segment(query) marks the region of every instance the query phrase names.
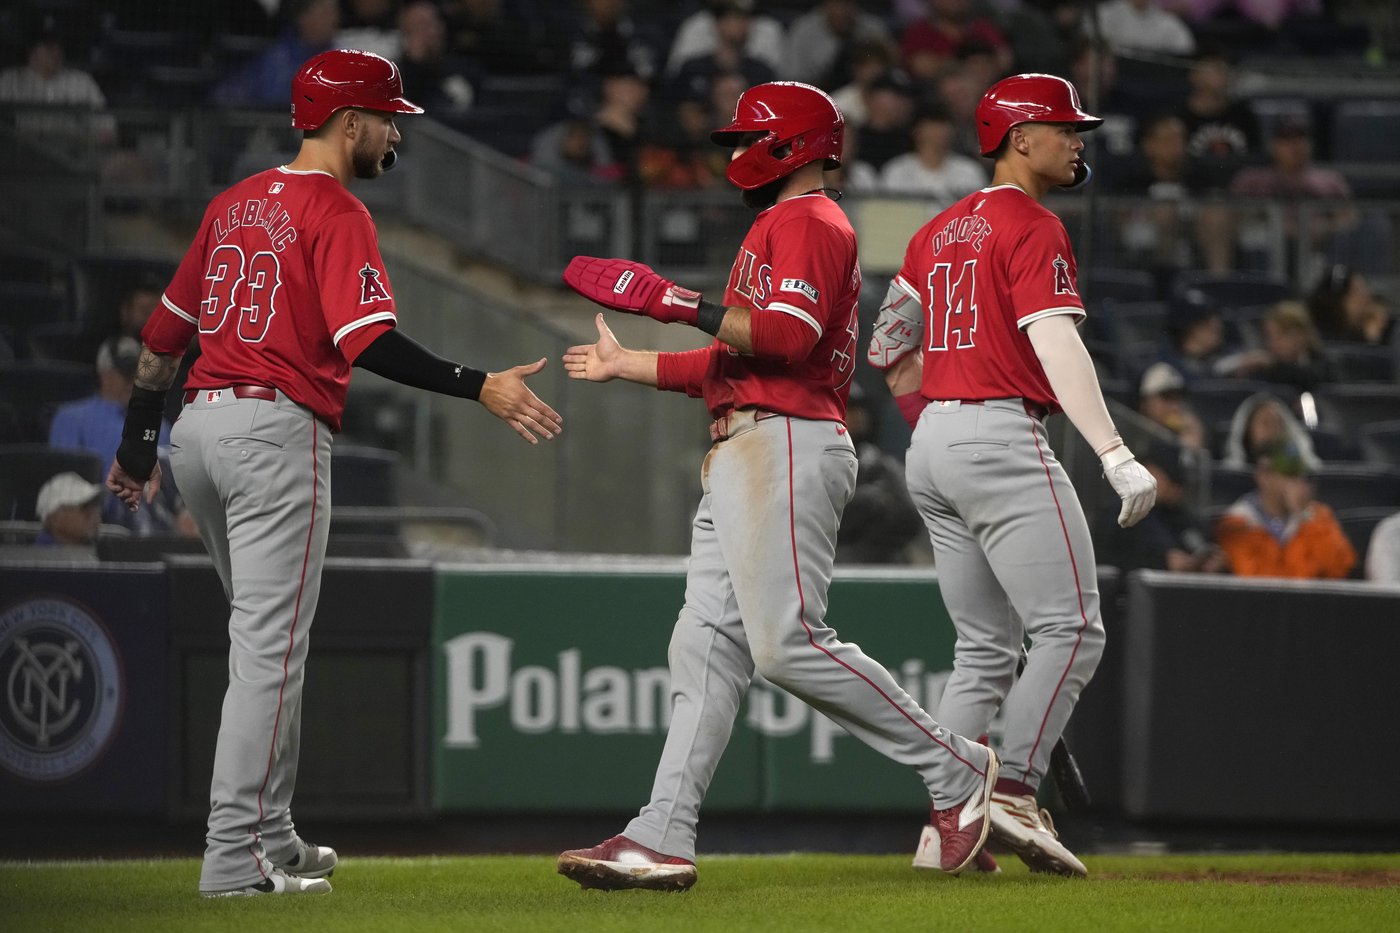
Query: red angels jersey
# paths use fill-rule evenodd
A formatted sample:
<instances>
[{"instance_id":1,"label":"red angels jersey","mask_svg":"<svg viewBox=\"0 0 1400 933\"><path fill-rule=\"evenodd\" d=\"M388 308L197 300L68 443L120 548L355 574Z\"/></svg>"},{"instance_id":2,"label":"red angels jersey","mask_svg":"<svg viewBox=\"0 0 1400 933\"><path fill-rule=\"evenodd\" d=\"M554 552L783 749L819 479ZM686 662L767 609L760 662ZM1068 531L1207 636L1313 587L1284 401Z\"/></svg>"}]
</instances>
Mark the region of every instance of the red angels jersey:
<instances>
[{"instance_id":1,"label":"red angels jersey","mask_svg":"<svg viewBox=\"0 0 1400 933\"><path fill-rule=\"evenodd\" d=\"M1061 410L1024 328L1037 319L1067 313L1082 319L1085 313L1076 285L1077 268L1066 231L1057 216L1016 186L1002 185L973 192L936 216L912 237L895 284L921 303L924 319L924 364L921 395L934 400L979 400L1021 397L1053 412Z\"/></svg>"},{"instance_id":2,"label":"red angels jersey","mask_svg":"<svg viewBox=\"0 0 1400 933\"><path fill-rule=\"evenodd\" d=\"M716 339L702 385L702 396L715 418L735 408L754 407L808 419L844 421L858 338L858 299L861 283L854 232L843 211L823 194L812 194L786 199L758 214L734 261L725 294L725 305L785 313L800 319L820 336L806 359L793 362L745 356Z\"/></svg>"},{"instance_id":3,"label":"red angels jersey","mask_svg":"<svg viewBox=\"0 0 1400 933\"><path fill-rule=\"evenodd\" d=\"M181 353L197 329L201 352L187 379L186 388L215 388L247 384L275 387L339 430L353 359L372 339L396 323L394 303L372 220L363 204L335 178L323 172L298 172L276 167L245 179L212 199L196 237L143 332L143 340L157 353Z\"/></svg>"}]
</instances>

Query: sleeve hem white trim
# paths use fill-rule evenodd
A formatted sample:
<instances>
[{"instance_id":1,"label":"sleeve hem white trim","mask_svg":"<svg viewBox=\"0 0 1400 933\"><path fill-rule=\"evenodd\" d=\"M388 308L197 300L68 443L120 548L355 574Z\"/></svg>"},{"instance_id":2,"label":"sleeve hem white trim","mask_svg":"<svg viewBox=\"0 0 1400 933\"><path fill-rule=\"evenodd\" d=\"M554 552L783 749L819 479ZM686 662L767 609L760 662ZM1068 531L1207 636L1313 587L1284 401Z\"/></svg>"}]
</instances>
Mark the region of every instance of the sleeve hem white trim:
<instances>
[{"instance_id":1,"label":"sleeve hem white trim","mask_svg":"<svg viewBox=\"0 0 1400 933\"><path fill-rule=\"evenodd\" d=\"M161 301L164 307L186 322L198 326L198 319L177 306L162 292Z\"/></svg>"},{"instance_id":2,"label":"sleeve hem white trim","mask_svg":"<svg viewBox=\"0 0 1400 933\"><path fill-rule=\"evenodd\" d=\"M1025 316L1017 320L1017 327L1022 330L1035 321L1054 316L1068 314L1082 319L1087 315L1083 307L1067 306L1044 309Z\"/></svg>"},{"instance_id":3,"label":"sleeve hem white trim","mask_svg":"<svg viewBox=\"0 0 1400 933\"><path fill-rule=\"evenodd\" d=\"M339 347L342 340L348 333L360 328L379 321L396 321L396 314L392 311L381 311L364 317L350 323L339 329L333 337L333 344Z\"/></svg>"},{"instance_id":4,"label":"sleeve hem white trim","mask_svg":"<svg viewBox=\"0 0 1400 933\"><path fill-rule=\"evenodd\" d=\"M804 310L788 304L777 302L772 302L767 306L766 310L782 312L798 318L813 328L820 337L824 331L818 321Z\"/></svg>"}]
</instances>

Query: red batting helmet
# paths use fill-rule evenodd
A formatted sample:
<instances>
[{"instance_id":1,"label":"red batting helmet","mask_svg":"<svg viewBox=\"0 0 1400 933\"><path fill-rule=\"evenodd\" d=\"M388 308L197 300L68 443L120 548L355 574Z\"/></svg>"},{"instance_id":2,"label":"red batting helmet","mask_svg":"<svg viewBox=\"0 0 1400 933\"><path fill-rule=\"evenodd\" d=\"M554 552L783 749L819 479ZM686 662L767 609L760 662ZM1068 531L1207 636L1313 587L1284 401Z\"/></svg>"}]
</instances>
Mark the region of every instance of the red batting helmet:
<instances>
[{"instance_id":1,"label":"red batting helmet","mask_svg":"<svg viewBox=\"0 0 1400 933\"><path fill-rule=\"evenodd\" d=\"M798 82L781 81L761 84L744 91L738 99L732 123L711 133L712 141L726 147L737 146L744 134L761 133L765 135L728 165L727 178L741 189L752 190L783 177L804 165L822 159L827 169L839 168L844 132L844 119L831 98L818 88Z\"/></svg>"},{"instance_id":2,"label":"red batting helmet","mask_svg":"<svg viewBox=\"0 0 1400 933\"><path fill-rule=\"evenodd\" d=\"M1028 122L1072 123L1078 131L1094 129L1103 123L1102 119L1083 110L1077 91L1069 81L1053 75L1031 73L1011 76L996 83L982 97L975 114L980 148L983 155L991 155L997 150L1013 126Z\"/></svg>"},{"instance_id":3,"label":"red batting helmet","mask_svg":"<svg viewBox=\"0 0 1400 933\"><path fill-rule=\"evenodd\" d=\"M337 110L347 107L398 113L421 114L423 109L404 99L400 71L394 63L374 53L344 49L328 51L314 56L303 64L292 80L292 125L295 129L316 130Z\"/></svg>"}]
</instances>

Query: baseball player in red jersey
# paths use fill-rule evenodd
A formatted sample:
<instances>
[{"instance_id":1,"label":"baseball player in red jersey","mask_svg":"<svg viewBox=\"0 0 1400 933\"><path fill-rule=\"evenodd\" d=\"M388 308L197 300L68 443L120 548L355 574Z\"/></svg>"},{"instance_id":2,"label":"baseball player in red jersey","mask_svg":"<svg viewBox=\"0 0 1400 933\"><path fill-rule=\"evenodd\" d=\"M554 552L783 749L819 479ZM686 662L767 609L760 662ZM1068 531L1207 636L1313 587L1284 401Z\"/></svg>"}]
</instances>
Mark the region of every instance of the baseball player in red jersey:
<instances>
[{"instance_id":1,"label":"baseball player in red jersey","mask_svg":"<svg viewBox=\"0 0 1400 933\"><path fill-rule=\"evenodd\" d=\"M1103 122L1083 110L1073 85L1055 76L1028 74L1005 78L987 91L976 112L981 149L996 161L992 183L940 213L914 235L876 323L867 359L881 369L915 430L906 459L907 484L931 535L941 592L957 632L954 668L939 706L940 721L963 735L982 735L1000 706L1005 724L1001 769L990 808L992 838L1016 852L1034 870L1083 876L1088 870L1057 838L1035 802L1054 745L1102 654L1104 640L1090 534L1073 487L1047 441L1044 418L1062 409L1101 458L1105 475L1122 500L1119 524L1130 526L1146 515L1155 502L1155 482L1124 445L1105 406L1093 365L1075 329L1085 312L1076 287L1076 263L1062 222L1039 202L1056 186L1071 187L1087 179L1079 133ZM1032 641L1022 676L1014 678L1023 638ZM938 843L937 827L928 827L917 854Z\"/></svg>"},{"instance_id":2,"label":"baseball player in red jersey","mask_svg":"<svg viewBox=\"0 0 1400 933\"><path fill-rule=\"evenodd\" d=\"M171 465L231 604L229 681L216 748L207 843L199 888L206 896L329 892L336 852L300 839L289 812L297 770L303 674L329 530L332 434L339 429L352 364L404 384L477 401L533 444L560 431L560 418L524 384L546 361L489 375L438 357L396 330L395 302L370 215L346 187L352 178L375 179L395 161L396 114L423 112L403 97L398 67L374 54L340 50L317 55L304 64L292 82L293 126L306 134L295 161L244 179L212 200L195 239L142 333L144 345L123 436L106 484L132 509L154 496L161 480L154 444L166 393L188 343L197 331L202 352L186 379L183 411L171 433Z\"/></svg>"},{"instance_id":3,"label":"baseball player in red jersey","mask_svg":"<svg viewBox=\"0 0 1400 933\"><path fill-rule=\"evenodd\" d=\"M753 87L741 94L732 123L713 133L712 140L733 151L727 175L759 213L737 254L721 306L673 284L637 262L576 257L565 272L567 284L604 307L698 327L718 338L708 347L679 354L623 349L598 315L598 342L569 349L563 360L571 377L600 383L616 378L703 398L713 418L711 449L701 470L702 498L694 521L685 600L669 648L673 712L650 801L622 832L594 847L561 853L557 870L585 887L684 890L696 881L695 838L699 808L755 672L810 704L878 751L916 769L928 787L944 843L939 866L953 874L963 870L986 841L985 805L998 770L992 750L941 728L900 688L885 668L839 637L824 621L840 516L854 489L858 461L843 420L855 359L860 278L854 233L844 214L825 194L822 170L839 165L844 120L828 96L808 85L780 81Z\"/></svg>"}]
</instances>

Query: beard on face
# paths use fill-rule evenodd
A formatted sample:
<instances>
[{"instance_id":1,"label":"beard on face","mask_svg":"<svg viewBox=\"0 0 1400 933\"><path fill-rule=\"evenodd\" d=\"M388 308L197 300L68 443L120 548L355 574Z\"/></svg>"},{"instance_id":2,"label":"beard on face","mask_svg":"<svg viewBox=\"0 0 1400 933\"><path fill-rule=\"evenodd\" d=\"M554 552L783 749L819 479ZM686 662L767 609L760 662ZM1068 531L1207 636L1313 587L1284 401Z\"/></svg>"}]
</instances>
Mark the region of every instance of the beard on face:
<instances>
[{"instance_id":1,"label":"beard on face","mask_svg":"<svg viewBox=\"0 0 1400 933\"><path fill-rule=\"evenodd\" d=\"M365 138L361 138L357 143L352 155L352 164L355 178L371 180L383 175L382 155L372 151Z\"/></svg>"},{"instance_id":2,"label":"beard on face","mask_svg":"<svg viewBox=\"0 0 1400 933\"><path fill-rule=\"evenodd\" d=\"M742 201L748 207L756 211L761 211L775 204L778 196L787 181L787 175L753 189L742 191Z\"/></svg>"}]
</instances>

